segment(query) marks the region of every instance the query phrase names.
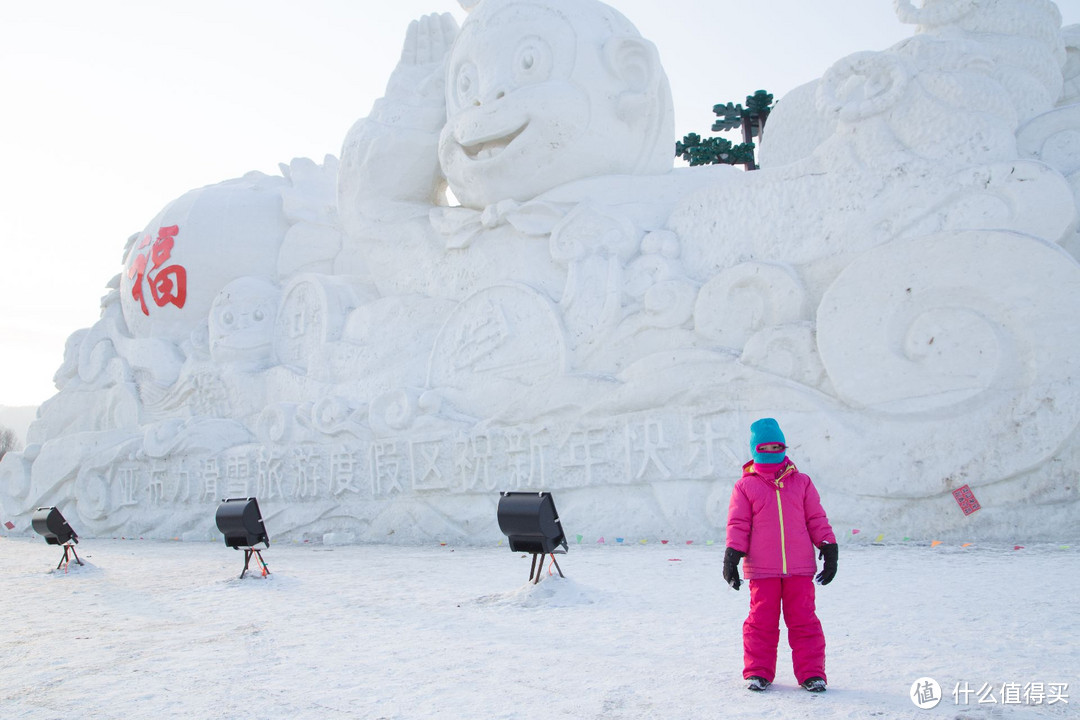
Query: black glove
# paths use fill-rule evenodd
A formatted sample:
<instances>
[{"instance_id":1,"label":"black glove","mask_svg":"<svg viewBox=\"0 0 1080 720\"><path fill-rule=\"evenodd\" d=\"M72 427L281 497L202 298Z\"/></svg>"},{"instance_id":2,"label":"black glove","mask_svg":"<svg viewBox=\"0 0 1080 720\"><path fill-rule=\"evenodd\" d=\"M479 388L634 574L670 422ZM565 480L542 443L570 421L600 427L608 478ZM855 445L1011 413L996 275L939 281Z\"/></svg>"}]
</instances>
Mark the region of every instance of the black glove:
<instances>
[{"instance_id":1,"label":"black glove","mask_svg":"<svg viewBox=\"0 0 1080 720\"><path fill-rule=\"evenodd\" d=\"M741 584L741 580L738 569L738 563L746 554L728 546L725 551L722 575L725 581L736 591L740 589Z\"/></svg>"},{"instance_id":2,"label":"black glove","mask_svg":"<svg viewBox=\"0 0 1080 720\"><path fill-rule=\"evenodd\" d=\"M820 547L819 558L824 559L823 569L816 575L816 581L822 585L827 585L834 579L837 570L838 550L838 545L835 543L823 543Z\"/></svg>"}]
</instances>

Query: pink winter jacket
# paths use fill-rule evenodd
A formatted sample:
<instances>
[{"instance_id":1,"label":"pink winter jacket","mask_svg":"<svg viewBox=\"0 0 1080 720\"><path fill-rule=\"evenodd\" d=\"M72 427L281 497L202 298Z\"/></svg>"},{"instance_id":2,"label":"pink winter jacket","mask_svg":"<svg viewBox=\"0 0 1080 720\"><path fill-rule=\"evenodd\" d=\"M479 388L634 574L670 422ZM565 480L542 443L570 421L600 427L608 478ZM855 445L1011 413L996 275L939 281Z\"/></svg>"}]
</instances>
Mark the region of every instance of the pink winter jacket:
<instances>
[{"instance_id":1,"label":"pink winter jacket","mask_svg":"<svg viewBox=\"0 0 1080 720\"><path fill-rule=\"evenodd\" d=\"M729 506L726 541L728 547L746 553L743 563L744 576L748 579L815 574L816 568L815 548L823 543L836 543L835 537L815 487L808 476L800 472L786 457L776 472L761 472L752 461L744 465L742 478L735 484Z\"/></svg>"}]
</instances>

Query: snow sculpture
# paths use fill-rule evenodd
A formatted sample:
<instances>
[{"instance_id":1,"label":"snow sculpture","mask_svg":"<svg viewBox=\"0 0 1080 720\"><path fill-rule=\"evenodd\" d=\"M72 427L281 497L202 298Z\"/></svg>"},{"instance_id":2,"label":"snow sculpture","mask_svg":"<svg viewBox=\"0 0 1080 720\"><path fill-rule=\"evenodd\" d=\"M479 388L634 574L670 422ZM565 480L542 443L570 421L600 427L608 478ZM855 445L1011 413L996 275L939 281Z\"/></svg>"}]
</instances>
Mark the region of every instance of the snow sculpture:
<instances>
[{"instance_id":1,"label":"snow sculpture","mask_svg":"<svg viewBox=\"0 0 1080 720\"><path fill-rule=\"evenodd\" d=\"M596 0L475 0L460 30L451 15L430 15L413 22L384 96L346 135L340 160L294 160L278 178L255 174L184 194L130 240L97 324L72 335L56 378L59 393L42 407L23 451L0 463L0 502L7 517L26 519L38 505L58 505L88 532L208 538L215 504L225 496L256 495L277 538L490 540L496 537L495 490L558 491L563 514L579 533L707 537L719 532L753 418L777 415L798 443L798 460L820 480L836 522L909 535L1000 537L1031 513L1048 537L1073 530L1080 494L1070 469L1077 463L1079 310L1080 34L1045 0L896 0L897 13L917 34L891 48L841 58L822 78L783 97L762 138L761 171L673 167L672 102L658 54L625 17ZM964 518L949 492L967 483L984 509Z\"/></svg>"}]
</instances>

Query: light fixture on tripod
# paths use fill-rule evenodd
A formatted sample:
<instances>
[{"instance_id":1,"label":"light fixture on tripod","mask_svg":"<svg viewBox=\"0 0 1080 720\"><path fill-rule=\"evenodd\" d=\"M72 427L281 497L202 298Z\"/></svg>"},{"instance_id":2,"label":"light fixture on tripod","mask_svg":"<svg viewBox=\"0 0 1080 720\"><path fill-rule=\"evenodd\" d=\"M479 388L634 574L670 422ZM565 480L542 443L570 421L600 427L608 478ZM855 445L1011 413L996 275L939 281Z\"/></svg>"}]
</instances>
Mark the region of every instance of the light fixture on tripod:
<instances>
[{"instance_id":1,"label":"light fixture on tripod","mask_svg":"<svg viewBox=\"0 0 1080 720\"><path fill-rule=\"evenodd\" d=\"M78 536L60 512L56 507L39 507L34 514L31 521L33 530L43 536L48 544L64 546L64 555L57 566L57 570L72 558L80 565L84 565L75 552L74 544L78 543Z\"/></svg>"},{"instance_id":2,"label":"light fixture on tripod","mask_svg":"<svg viewBox=\"0 0 1080 720\"><path fill-rule=\"evenodd\" d=\"M257 557L263 576L270 574L268 568L262 557L260 550L253 546L261 542L268 548L270 543L256 498L233 498L223 500L217 509L215 519L217 527L224 536L226 546L236 549L244 549L245 557L244 568L239 577L243 578L249 568L252 557Z\"/></svg>"},{"instance_id":3,"label":"light fixture on tripod","mask_svg":"<svg viewBox=\"0 0 1080 720\"><path fill-rule=\"evenodd\" d=\"M499 528L508 538L511 550L515 552L527 552L532 554L532 565L529 578L535 585L540 580L544 554L550 556L561 577L565 577L555 558L555 553L567 553L568 546L562 526L554 505L552 494L545 492L503 492L498 503L497 513Z\"/></svg>"}]
</instances>

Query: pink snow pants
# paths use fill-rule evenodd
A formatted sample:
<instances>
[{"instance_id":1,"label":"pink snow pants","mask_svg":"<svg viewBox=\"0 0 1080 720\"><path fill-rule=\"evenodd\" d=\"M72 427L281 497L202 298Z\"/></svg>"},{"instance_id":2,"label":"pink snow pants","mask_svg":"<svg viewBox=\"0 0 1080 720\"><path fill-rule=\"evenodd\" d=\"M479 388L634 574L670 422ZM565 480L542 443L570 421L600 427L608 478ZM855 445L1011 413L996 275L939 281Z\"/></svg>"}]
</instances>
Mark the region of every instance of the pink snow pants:
<instances>
[{"instance_id":1,"label":"pink snow pants","mask_svg":"<svg viewBox=\"0 0 1080 720\"><path fill-rule=\"evenodd\" d=\"M744 678L759 676L772 683L775 677L778 644L780 635L779 622L782 610L788 632L788 641L792 651L794 674L799 684L812 677L819 677L827 681L825 670L825 640L822 627L815 611L815 589L812 576L791 576L782 578L750 579L750 611L743 627L744 661Z\"/></svg>"}]
</instances>

